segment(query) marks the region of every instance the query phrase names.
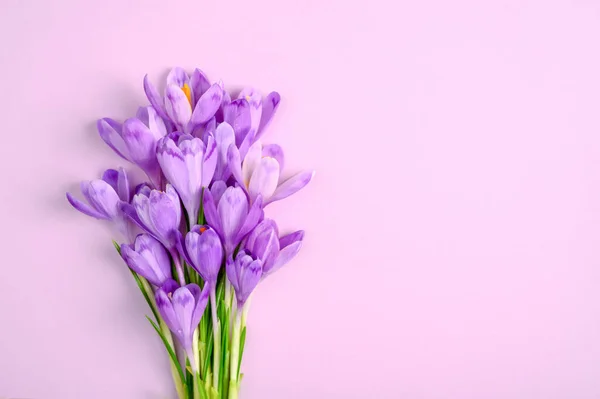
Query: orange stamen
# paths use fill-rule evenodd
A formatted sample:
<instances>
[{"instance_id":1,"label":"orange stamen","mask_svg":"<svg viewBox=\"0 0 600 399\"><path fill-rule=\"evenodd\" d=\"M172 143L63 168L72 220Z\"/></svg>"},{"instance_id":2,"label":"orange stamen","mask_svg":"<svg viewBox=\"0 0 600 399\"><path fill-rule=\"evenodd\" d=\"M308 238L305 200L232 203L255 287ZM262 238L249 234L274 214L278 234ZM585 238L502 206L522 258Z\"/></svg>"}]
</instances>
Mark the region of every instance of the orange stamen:
<instances>
[{"instance_id":1,"label":"orange stamen","mask_svg":"<svg viewBox=\"0 0 600 399\"><path fill-rule=\"evenodd\" d=\"M191 89L187 83L183 85L182 90L186 96L190 105L191 106L192 106L191 91Z\"/></svg>"}]
</instances>

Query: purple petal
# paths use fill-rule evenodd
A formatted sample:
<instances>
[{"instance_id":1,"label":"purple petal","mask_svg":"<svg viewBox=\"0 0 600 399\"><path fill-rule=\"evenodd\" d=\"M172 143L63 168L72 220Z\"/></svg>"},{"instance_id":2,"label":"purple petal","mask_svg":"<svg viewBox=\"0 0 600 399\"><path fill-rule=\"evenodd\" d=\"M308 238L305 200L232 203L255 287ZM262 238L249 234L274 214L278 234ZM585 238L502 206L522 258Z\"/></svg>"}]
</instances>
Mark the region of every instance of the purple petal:
<instances>
[{"instance_id":1,"label":"purple petal","mask_svg":"<svg viewBox=\"0 0 600 399\"><path fill-rule=\"evenodd\" d=\"M297 241L280 250L279 255L272 266L268 269L264 270L265 275L272 274L286 264L293 258L295 257L300 250L302 245L302 241Z\"/></svg>"},{"instance_id":2,"label":"purple petal","mask_svg":"<svg viewBox=\"0 0 600 399\"><path fill-rule=\"evenodd\" d=\"M206 148L202 162L202 187L208 187L213 178L215 174L215 169L217 166L218 153L217 152L217 144L213 138L209 136L207 141Z\"/></svg>"},{"instance_id":3,"label":"purple petal","mask_svg":"<svg viewBox=\"0 0 600 399\"><path fill-rule=\"evenodd\" d=\"M192 344L191 339L194 329L198 326L192 326L193 316L195 308L195 298L187 287L179 287L173 294L172 299L172 305L179 325L182 330L183 339L181 343L186 349L190 348Z\"/></svg>"},{"instance_id":4,"label":"purple petal","mask_svg":"<svg viewBox=\"0 0 600 399\"><path fill-rule=\"evenodd\" d=\"M170 294L175 293L173 292L181 286L173 279L168 279L161 285L160 289L166 293L166 294Z\"/></svg>"},{"instance_id":5,"label":"purple petal","mask_svg":"<svg viewBox=\"0 0 600 399\"><path fill-rule=\"evenodd\" d=\"M204 215L208 224L224 239L223 232L223 228L219 216L216 205L210 190L204 190L203 203Z\"/></svg>"},{"instance_id":6,"label":"purple petal","mask_svg":"<svg viewBox=\"0 0 600 399\"><path fill-rule=\"evenodd\" d=\"M140 234L135 241L135 251L146 260L147 264L149 265L157 279L154 283L156 286L160 286L167 280L172 278L171 267L171 262L168 254L165 248L159 241L147 234Z\"/></svg>"},{"instance_id":7,"label":"purple petal","mask_svg":"<svg viewBox=\"0 0 600 399\"><path fill-rule=\"evenodd\" d=\"M176 314L172 303L167 294L163 288L156 291L155 296L157 307L161 316L169 328L176 336L180 342L183 340L183 331L179 321L178 315Z\"/></svg>"},{"instance_id":8,"label":"purple petal","mask_svg":"<svg viewBox=\"0 0 600 399\"><path fill-rule=\"evenodd\" d=\"M276 260L280 250L278 232L277 226L273 220L269 219L265 219L254 228L248 237L245 246L258 258L262 261L264 270L269 270Z\"/></svg>"},{"instance_id":9,"label":"purple petal","mask_svg":"<svg viewBox=\"0 0 600 399\"><path fill-rule=\"evenodd\" d=\"M191 105L187 97L180 87L173 85L167 87L165 94L165 107L168 115L178 128L183 130L190 120L192 113Z\"/></svg>"},{"instance_id":10,"label":"purple petal","mask_svg":"<svg viewBox=\"0 0 600 399\"><path fill-rule=\"evenodd\" d=\"M247 153L244 158L241 171L242 173L243 183L245 187L249 187L250 180L256 168L260 165L262 157L262 146L260 142L256 142L248 149Z\"/></svg>"},{"instance_id":11,"label":"purple petal","mask_svg":"<svg viewBox=\"0 0 600 399\"><path fill-rule=\"evenodd\" d=\"M123 139L125 142L129 151L131 160L137 164L145 170L157 163L155 158L156 148L156 139L148 127L143 122L136 118L130 118L123 123Z\"/></svg>"},{"instance_id":12,"label":"purple petal","mask_svg":"<svg viewBox=\"0 0 600 399\"><path fill-rule=\"evenodd\" d=\"M231 144L228 149L227 154L227 161L228 167L237 183L242 187L245 192L246 186L243 179L241 165L240 154L235 144Z\"/></svg>"},{"instance_id":13,"label":"purple petal","mask_svg":"<svg viewBox=\"0 0 600 399\"><path fill-rule=\"evenodd\" d=\"M240 228L237 235L234 240L237 245L264 217L264 212L262 208L262 197L258 196L252 205L245 220L243 224Z\"/></svg>"},{"instance_id":14,"label":"purple petal","mask_svg":"<svg viewBox=\"0 0 600 399\"><path fill-rule=\"evenodd\" d=\"M118 155L127 160L131 161L130 153L122 137L122 125L115 121L109 118L104 118L97 121L97 129L103 141L115 151Z\"/></svg>"},{"instance_id":15,"label":"purple petal","mask_svg":"<svg viewBox=\"0 0 600 399\"><path fill-rule=\"evenodd\" d=\"M182 88L185 84L189 84L190 80L189 76L187 74L183 68L179 67L173 67L169 73L166 80L167 85L175 85Z\"/></svg>"},{"instance_id":16,"label":"purple petal","mask_svg":"<svg viewBox=\"0 0 600 399\"><path fill-rule=\"evenodd\" d=\"M275 92L271 92L263 101L262 111L260 123L257 134L255 138L257 141L263 135L266 128L271 121L274 114L279 106L280 100L281 99L279 93Z\"/></svg>"},{"instance_id":17,"label":"purple petal","mask_svg":"<svg viewBox=\"0 0 600 399\"><path fill-rule=\"evenodd\" d=\"M126 171L122 168L119 168L118 174L117 187L117 191L119 198L123 201L128 203L131 197L131 193L128 179Z\"/></svg>"},{"instance_id":18,"label":"purple petal","mask_svg":"<svg viewBox=\"0 0 600 399\"><path fill-rule=\"evenodd\" d=\"M232 127L228 123L222 122L216 129L214 134L217 147L217 163L215 171L215 179L224 180L228 179L231 172L228 170L227 152L230 145L235 144L235 134Z\"/></svg>"},{"instance_id":19,"label":"purple petal","mask_svg":"<svg viewBox=\"0 0 600 399\"><path fill-rule=\"evenodd\" d=\"M191 116L191 121L193 125L198 125L206 123L213 117L220 106L223 98L223 88L218 84L214 84L201 96L197 103Z\"/></svg>"},{"instance_id":20,"label":"purple petal","mask_svg":"<svg viewBox=\"0 0 600 399\"><path fill-rule=\"evenodd\" d=\"M77 199L73 197L70 193L66 193L67 199L72 206L77 210L89 216L93 217L97 219L110 220L109 217L97 211L88 205Z\"/></svg>"},{"instance_id":21,"label":"purple petal","mask_svg":"<svg viewBox=\"0 0 600 399\"><path fill-rule=\"evenodd\" d=\"M191 330L193 331L197 328L200 321L203 315L207 305L210 291L210 284L205 284L204 289L200 292L200 287L195 284L189 284L185 287L187 287L194 297L195 302L195 306L194 311L192 315L192 319Z\"/></svg>"},{"instance_id":22,"label":"purple petal","mask_svg":"<svg viewBox=\"0 0 600 399\"><path fill-rule=\"evenodd\" d=\"M163 137L167 134L167 129L164 121L158 114L155 109L151 105L146 107L140 107L136 113L136 117L149 128L150 132L154 135L155 139L158 140Z\"/></svg>"},{"instance_id":23,"label":"purple petal","mask_svg":"<svg viewBox=\"0 0 600 399\"><path fill-rule=\"evenodd\" d=\"M118 190L118 186L119 172L116 170L112 169L108 169L103 173L102 177L102 181L103 180L107 183L117 192Z\"/></svg>"},{"instance_id":24,"label":"purple petal","mask_svg":"<svg viewBox=\"0 0 600 399\"><path fill-rule=\"evenodd\" d=\"M248 203L244 192L238 187L228 187L222 196L218 204L217 209L222 226L222 232L225 239L227 250L228 252L233 250L238 241L233 243L232 241L238 233L244 222L244 221L248 214Z\"/></svg>"},{"instance_id":25,"label":"purple petal","mask_svg":"<svg viewBox=\"0 0 600 399\"><path fill-rule=\"evenodd\" d=\"M163 99L160 95L156 89L149 80L148 75L145 75L143 82L144 90L147 97L149 101L152 106L161 117L166 120L169 119L165 109Z\"/></svg>"},{"instance_id":26,"label":"purple petal","mask_svg":"<svg viewBox=\"0 0 600 399\"><path fill-rule=\"evenodd\" d=\"M248 298L257 285L260 280L262 276L262 264L260 260L254 260L248 265L244 267L240 274L240 292L236 292L238 301L243 304Z\"/></svg>"},{"instance_id":27,"label":"purple petal","mask_svg":"<svg viewBox=\"0 0 600 399\"><path fill-rule=\"evenodd\" d=\"M244 99L236 99L226 106L223 109L224 122L232 126L235 133L236 140L236 144L240 145L246 136L250 132L251 126L251 115L249 102Z\"/></svg>"},{"instance_id":28,"label":"purple petal","mask_svg":"<svg viewBox=\"0 0 600 399\"><path fill-rule=\"evenodd\" d=\"M221 180L217 181L215 181L212 185L210 189L212 195L215 202L215 204L219 202L223 194L227 188L227 186L225 182Z\"/></svg>"},{"instance_id":29,"label":"purple petal","mask_svg":"<svg viewBox=\"0 0 600 399\"><path fill-rule=\"evenodd\" d=\"M190 81L190 85L196 101L210 88L210 83L208 79L204 73L200 69L195 69L191 76ZM196 105L194 102L194 106Z\"/></svg>"},{"instance_id":30,"label":"purple petal","mask_svg":"<svg viewBox=\"0 0 600 399\"><path fill-rule=\"evenodd\" d=\"M280 238L279 243L280 241L280 248L284 248L296 242L301 242L304 238L305 233L302 229L298 231L294 232L284 236Z\"/></svg>"},{"instance_id":31,"label":"purple petal","mask_svg":"<svg viewBox=\"0 0 600 399\"><path fill-rule=\"evenodd\" d=\"M119 213L119 206L120 200L116 192L108 183L103 180L95 180L90 182L82 182L81 187L82 192L91 206L99 212L102 213L111 219L115 218Z\"/></svg>"},{"instance_id":32,"label":"purple petal","mask_svg":"<svg viewBox=\"0 0 600 399\"><path fill-rule=\"evenodd\" d=\"M235 292L239 291L239 272L237 267L238 263L233 260L232 255L230 255L226 261L226 274L228 279L234 288ZM241 254L245 254L243 250L238 253L238 256L241 256Z\"/></svg>"},{"instance_id":33,"label":"purple petal","mask_svg":"<svg viewBox=\"0 0 600 399\"><path fill-rule=\"evenodd\" d=\"M273 194L277 188L280 170L278 162L273 158L266 157L261 159L259 164L254 171L250 180L248 188L249 194L253 201L258 195L260 195L264 198L269 199Z\"/></svg>"},{"instance_id":34,"label":"purple petal","mask_svg":"<svg viewBox=\"0 0 600 399\"><path fill-rule=\"evenodd\" d=\"M276 159L279 164L280 171L284 169L284 155L283 150L280 145L274 144L270 144L262 147L262 157L270 157Z\"/></svg>"},{"instance_id":35,"label":"purple petal","mask_svg":"<svg viewBox=\"0 0 600 399\"><path fill-rule=\"evenodd\" d=\"M156 154L157 160L166 178L178 191L185 205L192 195L189 189L189 173L184 155L181 150L172 139L167 136L158 142Z\"/></svg>"},{"instance_id":36,"label":"purple petal","mask_svg":"<svg viewBox=\"0 0 600 399\"><path fill-rule=\"evenodd\" d=\"M304 171L306 172L301 172L293 176L287 180L278 187L270 198L266 201L265 205L285 198L295 193L307 185L310 181L314 175L314 171Z\"/></svg>"}]
</instances>

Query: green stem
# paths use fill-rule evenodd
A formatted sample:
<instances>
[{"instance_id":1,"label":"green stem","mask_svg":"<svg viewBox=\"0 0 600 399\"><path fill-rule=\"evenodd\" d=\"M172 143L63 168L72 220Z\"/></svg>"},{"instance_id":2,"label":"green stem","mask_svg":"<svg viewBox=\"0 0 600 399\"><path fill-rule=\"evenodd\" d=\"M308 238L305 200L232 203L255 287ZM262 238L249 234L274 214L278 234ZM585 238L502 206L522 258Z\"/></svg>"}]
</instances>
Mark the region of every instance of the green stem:
<instances>
[{"instance_id":1,"label":"green stem","mask_svg":"<svg viewBox=\"0 0 600 399\"><path fill-rule=\"evenodd\" d=\"M243 308L238 308L236 313L231 345L230 377L229 392L229 399L237 399L239 387L238 378L238 374L239 364L241 360L239 357L241 330L241 324Z\"/></svg>"},{"instance_id":2,"label":"green stem","mask_svg":"<svg viewBox=\"0 0 600 399\"><path fill-rule=\"evenodd\" d=\"M212 322L214 336L213 345L213 387L218 390L219 388L219 383L221 356L221 329L220 322L217 316L217 305L215 288L214 283L211 288L210 297L211 304Z\"/></svg>"}]
</instances>

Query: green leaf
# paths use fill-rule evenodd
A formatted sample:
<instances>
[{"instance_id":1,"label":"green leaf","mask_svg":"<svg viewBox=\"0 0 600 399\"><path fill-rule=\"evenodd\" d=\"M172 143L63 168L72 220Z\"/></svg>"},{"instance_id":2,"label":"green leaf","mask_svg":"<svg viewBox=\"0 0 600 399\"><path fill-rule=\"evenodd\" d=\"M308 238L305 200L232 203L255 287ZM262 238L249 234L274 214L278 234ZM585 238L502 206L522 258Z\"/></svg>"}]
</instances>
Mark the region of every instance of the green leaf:
<instances>
[{"instance_id":1,"label":"green leaf","mask_svg":"<svg viewBox=\"0 0 600 399\"><path fill-rule=\"evenodd\" d=\"M205 356L204 362L204 366L203 370L208 370L210 363L212 355L214 340L213 334L209 334L207 343L206 355ZM206 376L205 379L207 379Z\"/></svg>"},{"instance_id":2,"label":"green leaf","mask_svg":"<svg viewBox=\"0 0 600 399\"><path fill-rule=\"evenodd\" d=\"M129 269L133 276L139 288L142 293L152 312L154 316L156 321L160 320L159 319L159 316L152 301L148 295L148 294L141 279L140 278L137 273L130 269Z\"/></svg>"},{"instance_id":3,"label":"green leaf","mask_svg":"<svg viewBox=\"0 0 600 399\"><path fill-rule=\"evenodd\" d=\"M229 310L225 307L225 303L222 299L219 303L219 318L221 323L222 331L220 369L219 381L220 385L220 392L225 399L225 393L228 387L229 377L228 379L229 343Z\"/></svg>"},{"instance_id":4,"label":"green leaf","mask_svg":"<svg viewBox=\"0 0 600 399\"><path fill-rule=\"evenodd\" d=\"M121 255L121 251L120 246L115 240L112 240L112 242L115 248L119 255Z\"/></svg>"},{"instance_id":5,"label":"green leaf","mask_svg":"<svg viewBox=\"0 0 600 399\"><path fill-rule=\"evenodd\" d=\"M237 373L238 377L240 375L240 371L243 355L245 343L246 335L246 327L244 326L241 333L240 342L239 356Z\"/></svg>"},{"instance_id":6,"label":"green leaf","mask_svg":"<svg viewBox=\"0 0 600 399\"><path fill-rule=\"evenodd\" d=\"M198 224L200 225L204 225L205 220L204 217L203 200L204 194L204 190L205 188L203 186L200 199L200 207L198 217Z\"/></svg>"},{"instance_id":7,"label":"green leaf","mask_svg":"<svg viewBox=\"0 0 600 399\"><path fill-rule=\"evenodd\" d=\"M147 316L146 317L160 337L169 355L171 361L173 365L176 369L179 375L180 380L185 389L186 382L185 377L178 360L176 355L173 349L169 343L161 330L155 322Z\"/></svg>"}]
</instances>

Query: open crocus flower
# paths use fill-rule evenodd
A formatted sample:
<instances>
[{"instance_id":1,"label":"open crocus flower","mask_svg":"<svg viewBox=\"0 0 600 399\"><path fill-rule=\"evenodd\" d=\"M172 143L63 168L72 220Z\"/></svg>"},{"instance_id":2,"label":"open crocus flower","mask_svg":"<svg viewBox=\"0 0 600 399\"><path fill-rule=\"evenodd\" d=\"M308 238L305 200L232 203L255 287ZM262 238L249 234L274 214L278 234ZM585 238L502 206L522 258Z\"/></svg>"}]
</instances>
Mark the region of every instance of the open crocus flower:
<instances>
[{"instance_id":1,"label":"open crocus flower","mask_svg":"<svg viewBox=\"0 0 600 399\"><path fill-rule=\"evenodd\" d=\"M204 280L214 288L215 287L223 259L223 249L217 233L207 225L195 225L185 237L185 241L180 248L185 259L200 275Z\"/></svg>"},{"instance_id":2,"label":"open crocus flower","mask_svg":"<svg viewBox=\"0 0 600 399\"><path fill-rule=\"evenodd\" d=\"M161 243L147 234L141 234L137 236L133 245L122 244L120 248L122 257L130 268L138 274L145 278L152 284L158 287L162 286L166 281L172 278L170 258L167 252Z\"/></svg>"},{"instance_id":3,"label":"open crocus flower","mask_svg":"<svg viewBox=\"0 0 600 399\"><path fill-rule=\"evenodd\" d=\"M160 188L161 180L160 168L156 159L156 149L157 141L166 134L166 128L164 122L152 107L143 107L138 110L137 117L128 119L122 125L111 118L104 118L97 121L97 128L102 139L121 157L139 166L147 175L151 182L156 188Z\"/></svg>"},{"instance_id":4,"label":"open crocus flower","mask_svg":"<svg viewBox=\"0 0 600 399\"><path fill-rule=\"evenodd\" d=\"M81 182L81 191L88 203L87 204L75 198L71 193L67 193L66 196L70 204L79 211L87 215L98 219L109 220L116 223L119 229L125 236L129 235L128 223L120 209L121 203L128 203L130 199L130 190L127 176L124 169L120 167L119 171L111 169L106 170L101 179Z\"/></svg>"},{"instance_id":5,"label":"open crocus flower","mask_svg":"<svg viewBox=\"0 0 600 399\"><path fill-rule=\"evenodd\" d=\"M164 99L150 82L146 74L144 81L144 89L149 101L161 116L173 123L177 130L186 133L192 133L195 128L211 120L221 105L224 93L222 82L211 85L205 75L197 68L190 77L182 68L177 67L172 69L167 77Z\"/></svg>"},{"instance_id":6,"label":"open crocus flower","mask_svg":"<svg viewBox=\"0 0 600 399\"><path fill-rule=\"evenodd\" d=\"M207 222L219 235L224 245L227 255L232 254L236 247L247 234L262 220L264 213L261 206L262 200L259 195L254 203L250 206L246 196L242 189L238 187L225 187L224 183L214 182L212 190L205 190L203 203L205 215Z\"/></svg>"},{"instance_id":7,"label":"open crocus flower","mask_svg":"<svg viewBox=\"0 0 600 399\"><path fill-rule=\"evenodd\" d=\"M276 145L272 145L263 147L259 140L249 148L240 168L240 154L238 149L234 146L228 147L228 165L234 177L239 184L244 187L250 198L253 202L259 195L263 198L265 206L275 201L283 199L295 193L307 185L314 175L314 171L307 171L301 172L291 177L279 185L280 171L282 167L284 158L282 149Z\"/></svg>"},{"instance_id":8,"label":"open crocus flower","mask_svg":"<svg viewBox=\"0 0 600 399\"><path fill-rule=\"evenodd\" d=\"M160 314L167 325L182 346L190 362L190 364L195 374L198 372L198 364L199 360L195 355L193 349L193 339L194 333L198 326L207 304L209 295L209 287L207 284L202 291L199 286L195 284L188 284L180 287L174 280L167 280L155 293L156 304Z\"/></svg>"},{"instance_id":9,"label":"open crocus flower","mask_svg":"<svg viewBox=\"0 0 600 399\"><path fill-rule=\"evenodd\" d=\"M214 175L218 155L216 149L216 143L212 137L208 137L208 146L198 138L185 134L176 137L167 136L159 141L156 155L163 172L167 179L176 189L187 211L190 225L197 223L200 204L201 190L209 185Z\"/></svg>"},{"instance_id":10,"label":"open crocus flower","mask_svg":"<svg viewBox=\"0 0 600 399\"><path fill-rule=\"evenodd\" d=\"M163 244L169 252L174 253L177 245L179 229L181 222L181 210L180 201L176 191L170 184L167 184L166 191L151 190L149 194L147 190L143 189L137 194L134 197L131 204L120 204L123 211L137 224L143 229Z\"/></svg>"},{"instance_id":11,"label":"open crocus flower","mask_svg":"<svg viewBox=\"0 0 600 399\"><path fill-rule=\"evenodd\" d=\"M242 308L252 292L260 281L262 274L262 261L246 251L240 250L234 260L231 255L226 262L226 273L228 278L234 289L237 301L238 309Z\"/></svg>"},{"instance_id":12,"label":"open crocus flower","mask_svg":"<svg viewBox=\"0 0 600 399\"><path fill-rule=\"evenodd\" d=\"M265 219L256 226L256 227L247 237L244 247L262 261L263 273L264 277L278 270L296 256L302 246L302 242L304 235L304 231L298 231L279 238L278 228L275 222L270 219Z\"/></svg>"}]
</instances>

